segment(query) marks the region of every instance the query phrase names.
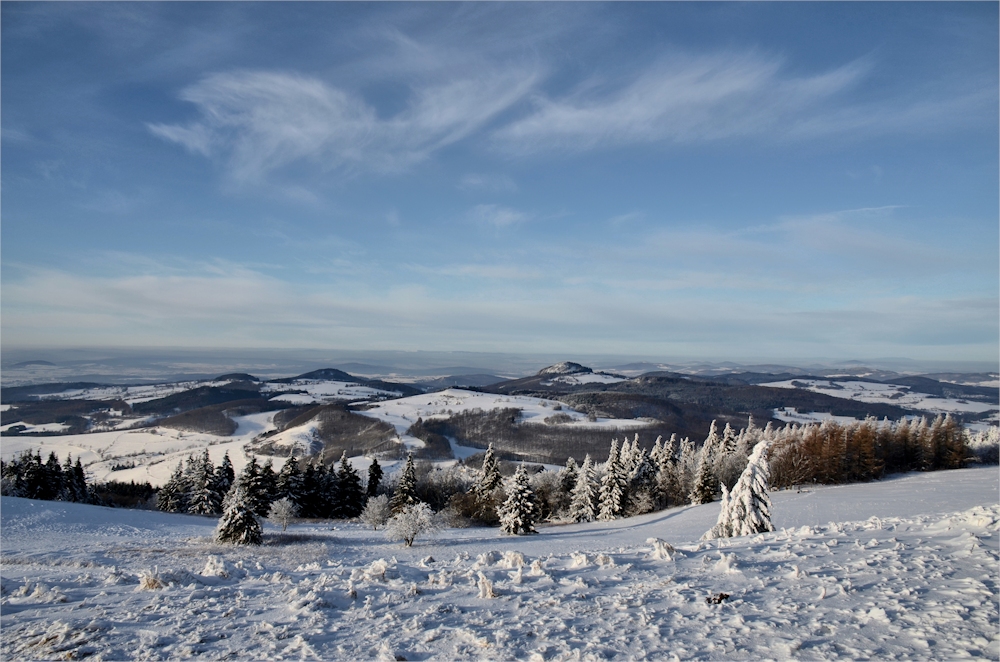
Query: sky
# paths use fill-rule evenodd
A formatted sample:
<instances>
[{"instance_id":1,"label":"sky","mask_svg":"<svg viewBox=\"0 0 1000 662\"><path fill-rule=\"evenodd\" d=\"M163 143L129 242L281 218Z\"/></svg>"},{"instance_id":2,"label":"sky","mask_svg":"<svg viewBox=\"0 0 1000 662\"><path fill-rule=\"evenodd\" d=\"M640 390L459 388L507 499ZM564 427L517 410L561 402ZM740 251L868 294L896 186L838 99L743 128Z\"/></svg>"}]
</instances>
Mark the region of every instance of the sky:
<instances>
[{"instance_id":1,"label":"sky","mask_svg":"<svg viewBox=\"0 0 1000 662\"><path fill-rule=\"evenodd\" d=\"M2 2L0 302L3 347L139 347L316 348L591 354L746 360L905 358L998 363L999 337L998 3L28 3Z\"/></svg>"}]
</instances>

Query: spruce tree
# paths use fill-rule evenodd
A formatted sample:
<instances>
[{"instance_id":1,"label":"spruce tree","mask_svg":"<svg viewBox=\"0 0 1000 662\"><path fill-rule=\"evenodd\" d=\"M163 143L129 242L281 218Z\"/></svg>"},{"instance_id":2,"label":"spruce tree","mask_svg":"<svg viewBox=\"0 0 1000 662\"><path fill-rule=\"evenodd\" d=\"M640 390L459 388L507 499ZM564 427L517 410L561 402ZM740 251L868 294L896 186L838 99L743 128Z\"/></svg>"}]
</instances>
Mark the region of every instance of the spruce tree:
<instances>
[{"instance_id":1,"label":"spruce tree","mask_svg":"<svg viewBox=\"0 0 1000 662\"><path fill-rule=\"evenodd\" d=\"M276 480L276 494L277 498L287 498L294 502L299 509L300 515L302 511L302 472L294 455L286 460L278 474Z\"/></svg>"},{"instance_id":2,"label":"spruce tree","mask_svg":"<svg viewBox=\"0 0 1000 662\"><path fill-rule=\"evenodd\" d=\"M394 515L403 511L406 506L419 504L420 501L416 494L416 482L415 469L412 454L409 454L403 471L390 503L392 511Z\"/></svg>"},{"instance_id":3,"label":"spruce tree","mask_svg":"<svg viewBox=\"0 0 1000 662\"><path fill-rule=\"evenodd\" d=\"M501 529L506 533L512 535L535 533L534 525L539 516L539 508L536 496L530 487L527 474L522 463L516 471L510 485L507 498L503 505L498 508L498 513Z\"/></svg>"},{"instance_id":4,"label":"spruce tree","mask_svg":"<svg viewBox=\"0 0 1000 662\"><path fill-rule=\"evenodd\" d=\"M249 545L260 545L262 541L262 529L254 508L254 500L244 485L244 481L237 480L232 487L226 497L227 507L216 528L215 537L216 542Z\"/></svg>"},{"instance_id":5,"label":"spruce tree","mask_svg":"<svg viewBox=\"0 0 1000 662\"><path fill-rule=\"evenodd\" d=\"M730 496L731 536L745 536L774 530L770 515L771 505L768 493L769 466L765 456L770 442L765 440L760 442L755 446L745 469Z\"/></svg>"},{"instance_id":6,"label":"spruce tree","mask_svg":"<svg viewBox=\"0 0 1000 662\"><path fill-rule=\"evenodd\" d=\"M492 443L488 447L485 454L479 480L473 490L475 499L475 517L481 521L490 524L497 524L497 509L501 497L502 477Z\"/></svg>"},{"instance_id":7,"label":"spruce tree","mask_svg":"<svg viewBox=\"0 0 1000 662\"><path fill-rule=\"evenodd\" d=\"M714 471L714 457L719 439L717 434L715 420L711 425L710 432L703 445L700 453L695 481L690 497L691 502L695 504L703 504L713 502L717 483Z\"/></svg>"},{"instance_id":8,"label":"spruce tree","mask_svg":"<svg viewBox=\"0 0 1000 662\"><path fill-rule=\"evenodd\" d=\"M617 440L613 440L608 460L605 466L605 472L602 478L599 496L599 506L598 519L605 521L610 521L623 515L625 502L626 477L621 466L617 444Z\"/></svg>"},{"instance_id":9,"label":"spruce tree","mask_svg":"<svg viewBox=\"0 0 1000 662\"><path fill-rule=\"evenodd\" d=\"M345 449L340 460L340 467L337 473L338 490L340 498L339 504L339 516L343 518L353 518L360 515L364 507L364 495L360 477L349 461Z\"/></svg>"},{"instance_id":10,"label":"spruce tree","mask_svg":"<svg viewBox=\"0 0 1000 662\"><path fill-rule=\"evenodd\" d=\"M383 476L383 471L376 458L373 457L368 470L368 482L366 490L366 495L370 498L376 496Z\"/></svg>"},{"instance_id":11,"label":"spruce tree","mask_svg":"<svg viewBox=\"0 0 1000 662\"><path fill-rule=\"evenodd\" d=\"M198 465L200 471L194 473L191 479L193 482L187 512L194 514L211 515L221 512L221 501L217 491L215 471L210 459L208 451L206 448Z\"/></svg>"},{"instance_id":12,"label":"spruce tree","mask_svg":"<svg viewBox=\"0 0 1000 662\"><path fill-rule=\"evenodd\" d=\"M216 471L216 481L217 489L224 499L235 479L235 473L227 450L224 455L220 464Z\"/></svg>"},{"instance_id":13,"label":"spruce tree","mask_svg":"<svg viewBox=\"0 0 1000 662\"><path fill-rule=\"evenodd\" d=\"M183 460L180 460L171 477L159 490L157 496L157 506L159 510L167 512L186 512L186 490L184 484L184 469Z\"/></svg>"},{"instance_id":14,"label":"spruce tree","mask_svg":"<svg viewBox=\"0 0 1000 662\"><path fill-rule=\"evenodd\" d=\"M490 443L484 456L480 479L476 487L477 494L482 495L489 495L496 489L502 485L502 477L499 466L492 443Z\"/></svg>"},{"instance_id":15,"label":"spruce tree","mask_svg":"<svg viewBox=\"0 0 1000 662\"><path fill-rule=\"evenodd\" d=\"M596 519L597 484L593 464L589 454L587 454L583 464L577 473L577 481L572 491L572 499L568 516L576 522L589 522Z\"/></svg>"}]
</instances>

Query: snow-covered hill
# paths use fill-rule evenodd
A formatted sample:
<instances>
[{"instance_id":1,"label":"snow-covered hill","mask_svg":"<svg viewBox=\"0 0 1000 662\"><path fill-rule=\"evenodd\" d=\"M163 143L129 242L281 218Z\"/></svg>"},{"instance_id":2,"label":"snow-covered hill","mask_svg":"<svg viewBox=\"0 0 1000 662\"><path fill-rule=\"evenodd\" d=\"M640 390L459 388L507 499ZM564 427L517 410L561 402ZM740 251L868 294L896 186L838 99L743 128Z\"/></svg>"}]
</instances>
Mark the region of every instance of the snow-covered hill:
<instances>
[{"instance_id":1,"label":"snow-covered hill","mask_svg":"<svg viewBox=\"0 0 1000 662\"><path fill-rule=\"evenodd\" d=\"M998 409L995 404L966 399L939 397L915 391L910 386L863 381L838 381L798 378L784 381L759 384L766 387L793 389L799 388L840 398L869 403L895 404L906 409L924 411L935 413L970 413L979 414Z\"/></svg>"},{"instance_id":2,"label":"snow-covered hill","mask_svg":"<svg viewBox=\"0 0 1000 662\"><path fill-rule=\"evenodd\" d=\"M293 524L285 535L267 525L268 543L259 548L235 548L211 543L214 519L7 498L2 499L3 564L0 568L1 651L4 659L174 659L184 657L254 659L602 659L921 658L998 657L998 474L993 467L902 476L876 483L773 493L775 533L705 543L696 540L714 522L719 504L686 507L610 523L547 527L534 537L506 537L494 529L448 530L405 549L356 524ZM496 598L480 597L483 580L491 582ZM654 538L668 542L675 550L649 541Z\"/></svg>"}]
</instances>

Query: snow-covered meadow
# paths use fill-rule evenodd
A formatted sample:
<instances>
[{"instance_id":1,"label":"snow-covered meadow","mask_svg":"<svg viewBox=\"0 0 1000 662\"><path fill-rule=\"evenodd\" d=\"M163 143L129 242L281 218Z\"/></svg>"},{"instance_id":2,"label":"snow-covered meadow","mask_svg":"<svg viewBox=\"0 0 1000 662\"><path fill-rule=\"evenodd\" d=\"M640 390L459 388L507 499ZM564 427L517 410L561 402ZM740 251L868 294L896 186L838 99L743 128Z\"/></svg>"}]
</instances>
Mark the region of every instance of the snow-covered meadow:
<instances>
[{"instance_id":1,"label":"snow-covered meadow","mask_svg":"<svg viewBox=\"0 0 1000 662\"><path fill-rule=\"evenodd\" d=\"M835 397L870 403L893 404L904 408L944 414L966 413L979 414L998 409L995 404L957 398L945 398L914 391L909 386L863 381L838 381L796 378L789 380L759 384L766 387L794 389L799 388Z\"/></svg>"},{"instance_id":2,"label":"snow-covered meadow","mask_svg":"<svg viewBox=\"0 0 1000 662\"><path fill-rule=\"evenodd\" d=\"M923 658L998 657L1000 650L998 602L998 473L991 467L894 476L878 483L772 492L775 533L707 542L697 540L715 521L719 503L684 507L612 522L543 527L539 535L509 538L495 529L450 529L404 548L355 523L297 523L284 534L268 524L266 545L258 548L221 546L211 541L215 519L3 497L2 503L2 658L172 659L191 656L209 659L558 659Z\"/></svg>"}]
</instances>

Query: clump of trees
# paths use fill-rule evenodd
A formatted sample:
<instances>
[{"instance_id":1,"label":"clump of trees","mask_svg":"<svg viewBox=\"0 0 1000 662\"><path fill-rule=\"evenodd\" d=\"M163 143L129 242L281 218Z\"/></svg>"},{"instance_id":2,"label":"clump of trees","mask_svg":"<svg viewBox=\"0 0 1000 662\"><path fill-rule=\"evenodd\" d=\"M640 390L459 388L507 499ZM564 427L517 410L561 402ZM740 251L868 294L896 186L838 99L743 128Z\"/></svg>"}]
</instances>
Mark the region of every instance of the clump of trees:
<instances>
[{"instance_id":1,"label":"clump of trees","mask_svg":"<svg viewBox=\"0 0 1000 662\"><path fill-rule=\"evenodd\" d=\"M351 518L360 515L367 498L360 476L344 452L338 466L329 468L319 463L311 463L302 468L295 457L289 457L276 474L270 461L261 466L254 457L236 477L227 453L218 467L212 466L207 449L200 456L192 455L185 461L180 461L170 479L160 490L157 501L158 508L164 511L197 514L216 515L224 512L225 497L237 483L242 486L251 509L258 517L267 517L273 502L286 498L295 508L299 518Z\"/></svg>"}]
</instances>

